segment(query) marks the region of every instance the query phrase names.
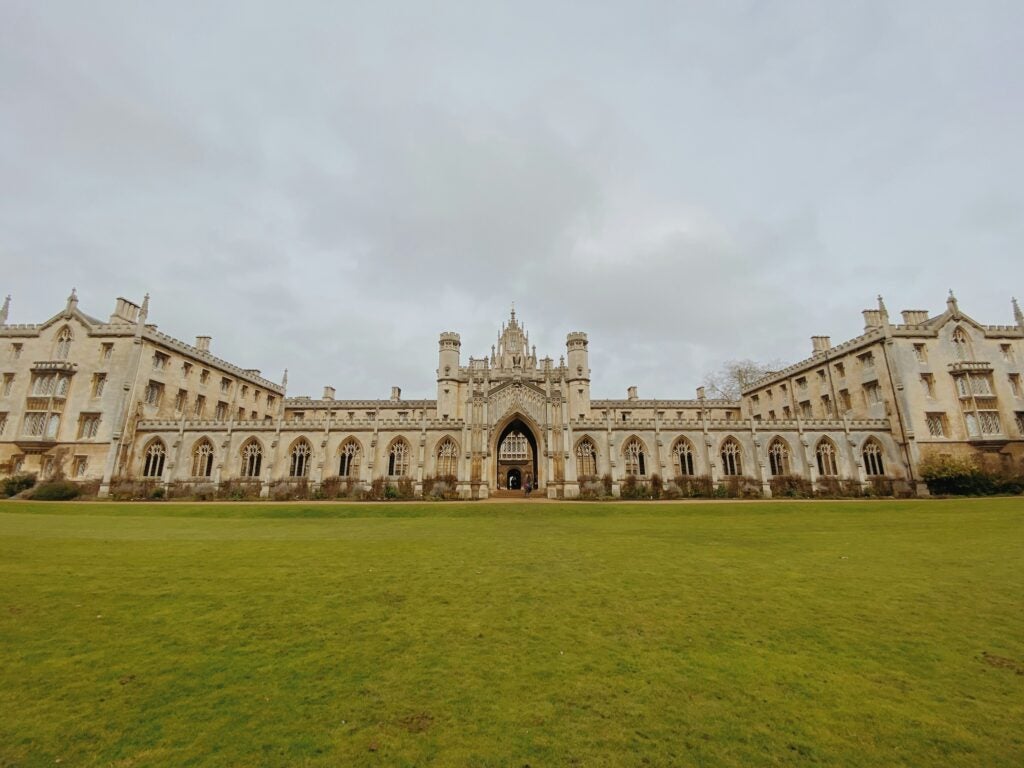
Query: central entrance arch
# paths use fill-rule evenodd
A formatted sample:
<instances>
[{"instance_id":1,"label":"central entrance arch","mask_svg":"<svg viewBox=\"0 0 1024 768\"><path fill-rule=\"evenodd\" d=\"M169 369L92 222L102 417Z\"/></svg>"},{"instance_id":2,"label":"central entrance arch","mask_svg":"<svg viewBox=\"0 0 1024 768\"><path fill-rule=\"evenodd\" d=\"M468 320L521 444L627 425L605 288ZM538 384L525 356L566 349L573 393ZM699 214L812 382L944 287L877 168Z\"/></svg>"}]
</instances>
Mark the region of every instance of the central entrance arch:
<instances>
[{"instance_id":1,"label":"central entrance arch","mask_svg":"<svg viewBox=\"0 0 1024 768\"><path fill-rule=\"evenodd\" d=\"M516 489L524 487L529 483L535 490L539 485L539 453L537 440L534 431L523 418L514 415L497 434L494 453L496 458L495 473L495 487L501 489Z\"/></svg>"}]
</instances>

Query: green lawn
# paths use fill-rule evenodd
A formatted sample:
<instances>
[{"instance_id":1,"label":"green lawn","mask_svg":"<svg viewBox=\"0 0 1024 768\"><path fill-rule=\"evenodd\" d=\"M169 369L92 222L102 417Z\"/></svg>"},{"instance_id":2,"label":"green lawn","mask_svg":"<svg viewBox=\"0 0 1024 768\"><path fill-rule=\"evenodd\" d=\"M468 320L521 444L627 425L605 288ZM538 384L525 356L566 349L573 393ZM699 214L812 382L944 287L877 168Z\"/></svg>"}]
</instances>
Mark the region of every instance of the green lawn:
<instances>
[{"instance_id":1,"label":"green lawn","mask_svg":"<svg viewBox=\"0 0 1024 768\"><path fill-rule=\"evenodd\" d=\"M0 766L304 766L669 766L682 765L1019 766L1024 764L1024 499L958 501L656 504L410 504L370 505L0 504Z\"/></svg>"}]
</instances>

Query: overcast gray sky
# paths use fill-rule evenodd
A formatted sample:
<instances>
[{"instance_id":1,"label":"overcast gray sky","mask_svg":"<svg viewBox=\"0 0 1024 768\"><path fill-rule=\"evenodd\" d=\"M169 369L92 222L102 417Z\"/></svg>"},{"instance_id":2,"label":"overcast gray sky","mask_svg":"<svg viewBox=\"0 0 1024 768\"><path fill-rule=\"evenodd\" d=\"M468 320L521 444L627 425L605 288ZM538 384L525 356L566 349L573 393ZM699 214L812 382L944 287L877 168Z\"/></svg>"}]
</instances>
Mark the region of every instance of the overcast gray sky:
<instances>
[{"instance_id":1,"label":"overcast gray sky","mask_svg":"<svg viewBox=\"0 0 1024 768\"><path fill-rule=\"evenodd\" d=\"M812 333L846 339L862 330L861 312L882 292L893 315L905 307L940 311L951 286L965 311L986 323L1011 323L1010 295L1024 292L1024 38L1024 2L524 2L321 3L75 2L0 0L0 292L14 294L11 322L40 322L58 311L75 285L84 311L106 318L117 296L152 295L150 320L181 339L208 332L216 354L277 379L288 366L291 394L316 394L328 383L343 397L386 397L393 383L408 397L433 396L438 332L461 332L464 358L487 354L513 300L541 355L562 355L568 330L589 332L594 396L619 397L634 383L644 397L690 397L706 372L730 357L794 361L807 355Z\"/></svg>"}]
</instances>

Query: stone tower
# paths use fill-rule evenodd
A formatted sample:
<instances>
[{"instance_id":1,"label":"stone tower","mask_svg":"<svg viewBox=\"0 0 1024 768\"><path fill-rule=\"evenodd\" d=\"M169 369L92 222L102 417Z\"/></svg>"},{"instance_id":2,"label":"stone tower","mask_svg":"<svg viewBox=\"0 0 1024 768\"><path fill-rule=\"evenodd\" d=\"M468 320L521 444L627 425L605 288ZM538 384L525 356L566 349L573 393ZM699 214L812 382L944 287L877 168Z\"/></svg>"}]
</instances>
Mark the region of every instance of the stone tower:
<instances>
[{"instance_id":1,"label":"stone tower","mask_svg":"<svg viewBox=\"0 0 1024 768\"><path fill-rule=\"evenodd\" d=\"M580 414L589 419L590 411L590 373L587 348L588 344L587 335L582 332L572 332L567 335L567 372L569 416L572 421L578 420Z\"/></svg>"},{"instance_id":2,"label":"stone tower","mask_svg":"<svg viewBox=\"0 0 1024 768\"><path fill-rule=\"evenodd\" d=\"M461 341L459 334L451 332L442 332L439 338L439 365L437 371L437 414L440 419L456 419L458 415L458 397Z\"/></svg>"}]
</instances>

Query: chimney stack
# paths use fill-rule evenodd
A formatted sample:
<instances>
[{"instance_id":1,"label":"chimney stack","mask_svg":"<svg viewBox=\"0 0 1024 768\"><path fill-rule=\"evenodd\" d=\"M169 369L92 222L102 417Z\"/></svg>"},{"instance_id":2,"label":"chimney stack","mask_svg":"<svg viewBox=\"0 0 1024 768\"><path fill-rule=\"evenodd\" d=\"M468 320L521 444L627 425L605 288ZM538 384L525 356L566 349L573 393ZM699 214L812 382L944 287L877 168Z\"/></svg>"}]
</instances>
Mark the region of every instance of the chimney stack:
<instances>
[{"instance_id":1,"label":"chimney stack","mask_svg":"<svg viewBox=\"0 0 1024 768\"><path fill-rule=\"evenodd\" d=\"M397 386L391 386L391 400L396 402L400 400L401 394L401 388Z\"/></svg>"},{"instance_id":2,"label":"chimney stack","mask_svg":"<svg viewBox=\"0 0 1024 768\"><path fill-rule=\"evenodd\" d=\"M209 352L210 344L212 337L210 336L197 336L196 339L195 345L198 350L204 352Z\"/></svg>"},{"instance_id":3,"label":"chimney stack","mask_svg":"<svg viewBox=\"0 0 1024 768\"><path fill-rule=\"evenodd\" d=\"M335 388L330 386L324 386L322 399L327 400L334 400L335 396Z\"/></svg>"},{"instance_id":4,"label":"chimney stack","mask_svg":"<svg viewBox=\"0 0 1024 768\"><path fill-rule=\"evenodd\" d=\"M637 387L636 385L628 387L627 391L628 399L630 400L634 400L638 399Z\"/></svg>"},{"instance_id":5,"label":"chimney stack","mask_svg":"<svg viewBox=\"0 0 1024 768\"><path fill-rule=\"evenodd\" d=\"M925 323L928 318L928 314L927 310L904 310L901 312L904 324L909 325L920 325Z\"/></svg>"},{"instance_id":6,"label":"chimney stack","mask_svg":"<svg viewBox=\"0 0 1024 768\"><path fill-rule=\"evenodd\" d=\"M826 351L831 348L830 336L817 335L811 337L812 343L812 353L815 355Z\"/></svg>"}]
</instances>

